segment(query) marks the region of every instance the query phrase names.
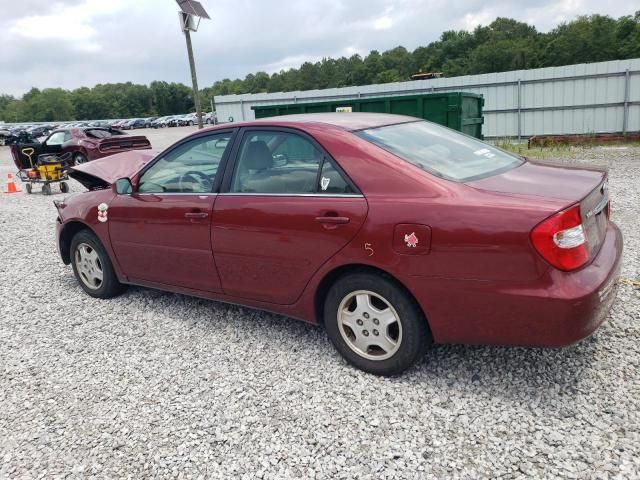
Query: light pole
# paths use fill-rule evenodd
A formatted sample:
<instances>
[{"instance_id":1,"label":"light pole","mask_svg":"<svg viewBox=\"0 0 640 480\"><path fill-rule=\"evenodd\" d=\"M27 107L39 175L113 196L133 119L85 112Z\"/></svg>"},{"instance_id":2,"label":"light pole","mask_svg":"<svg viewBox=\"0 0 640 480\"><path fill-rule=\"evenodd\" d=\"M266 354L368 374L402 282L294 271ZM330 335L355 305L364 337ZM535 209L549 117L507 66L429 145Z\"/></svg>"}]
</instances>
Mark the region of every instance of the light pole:
<instances>
[{"instance_id":1,"label":"light pole","mask_svg":"<svg viewBox=\"0 0 640 480\"><path fill-rule=\"evenodd\" d=\"M203 129L202 112L194 58L190 32L197 32L201 18L211 19L199 1L191 0L176 0L181 10L179 13L181 28L185 36L189 61L192 81L194 100L199 129Z\"/></svg>"}]
</instances>

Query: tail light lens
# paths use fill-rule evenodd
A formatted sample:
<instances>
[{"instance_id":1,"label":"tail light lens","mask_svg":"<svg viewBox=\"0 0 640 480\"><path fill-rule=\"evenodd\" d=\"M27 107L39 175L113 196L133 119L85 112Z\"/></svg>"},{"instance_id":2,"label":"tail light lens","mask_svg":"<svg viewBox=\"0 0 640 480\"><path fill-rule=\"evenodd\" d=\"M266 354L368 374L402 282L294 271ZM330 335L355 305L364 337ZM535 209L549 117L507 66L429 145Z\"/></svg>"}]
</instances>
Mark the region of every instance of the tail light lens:
<instances>
[{"instance_id":1,"label":"tail light lens","mask_svg":"<svg viewBox=\"0 0 640 480\"><path fill-rule=\"evenodd\" d=\"M564 271L569 271L577 269L585 265L589 259L589 253L579 205L575 205L550 217L535 227L531 233L531 239L535 248L542 257L554 267Z\"/></svg>"}]
</instances>

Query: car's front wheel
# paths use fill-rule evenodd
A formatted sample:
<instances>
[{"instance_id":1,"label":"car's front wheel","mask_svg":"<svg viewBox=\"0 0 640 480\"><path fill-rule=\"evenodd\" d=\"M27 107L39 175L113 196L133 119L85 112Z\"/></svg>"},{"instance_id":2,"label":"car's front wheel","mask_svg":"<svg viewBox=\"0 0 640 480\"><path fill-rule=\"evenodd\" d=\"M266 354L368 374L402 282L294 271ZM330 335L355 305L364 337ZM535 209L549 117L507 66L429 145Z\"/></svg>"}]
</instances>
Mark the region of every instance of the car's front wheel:
<instances>
[{"instance_id":1,"label":"car's front wheel","mask_svg":"<svg viewBox=\"0 0 640 480\"><path fill-rule=\"evenodd\" d=\"M92 297L106 299L114 297L123 292L125 288L118 280L109 257L100 240L91 232L87 230L82 230L73 237L71 244L71 261L74 274L84 291Z\"/></svg>"},{"instance_id":2,"label":"car's front wheel","mask_svg":"<svg viewBox=\"0 0 640 480\"><path fill-rule=\"evenodd\" d=\"M367 272L354 272L341 277L329 290L324 307L324 319L327 332L333 344L349 363L365 371L378 375L389 376L399 374L414 364L423 356L426 349L432 341L427 321L413 298L400 286L386 275Z\"/></svg>"}]
</instances>

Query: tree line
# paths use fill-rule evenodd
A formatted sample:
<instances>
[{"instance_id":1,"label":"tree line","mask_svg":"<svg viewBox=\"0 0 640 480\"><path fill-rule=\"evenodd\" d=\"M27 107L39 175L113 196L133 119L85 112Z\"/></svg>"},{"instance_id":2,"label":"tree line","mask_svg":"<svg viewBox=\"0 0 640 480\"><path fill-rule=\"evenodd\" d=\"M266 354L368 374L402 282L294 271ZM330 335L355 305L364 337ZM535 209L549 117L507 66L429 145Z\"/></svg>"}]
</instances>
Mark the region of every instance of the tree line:
<instances>
[{"instance_id":1,"label":"tree line","mask_svg":"<svg viewBox=\"0 0 640 480\"><path fill-rule=\"evenodd\" d=\"M472 31L445 31L438 40L410 51L401 46L381 53L375 50L363 57L357 54L350 57L325 58L318 62L305 62L299 67L271 74L260 72L249 74L243 79L225 79L199 91L204 107L217 95L318 89L406 81L416 72L441 72L447 77L633 58L640 58L640 10L632 16L624 16L617 19L600 15L581 16L570 22L561 24L548 33L538 32L535 27L513 19L499 17L487 26L479 26ZM193 95L190 88L182 84L154 81L148 86L129 83L98 85L92 88L85 87L70 91L56 88L41 90L34 88L19 99L8 95L0 95L0 121L44 121L161 116L188 112L194 109Z\"/></svg>"}]
</instances>

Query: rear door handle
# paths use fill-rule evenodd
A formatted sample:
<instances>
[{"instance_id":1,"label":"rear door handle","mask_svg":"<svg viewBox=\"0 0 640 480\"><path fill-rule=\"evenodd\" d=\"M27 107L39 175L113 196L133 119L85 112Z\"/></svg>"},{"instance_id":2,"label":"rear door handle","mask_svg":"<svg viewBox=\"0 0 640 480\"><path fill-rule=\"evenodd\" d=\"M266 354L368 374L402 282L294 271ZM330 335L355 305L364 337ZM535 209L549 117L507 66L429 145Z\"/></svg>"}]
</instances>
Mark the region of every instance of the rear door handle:
<instances>
[{"instance_id":1,"label":"rear door handle","mask_svg":"<svg viewBox=\"0 0 640 480\"><path fill-rule=\"evenodd\" d=\"M316 217L316 221L323 224L334 225L338 225L347 224L350 222L350 218L346 217L334 216L322 216L320 217Z\"/></svg>"},{"instance_id":2,"label":"rear door handle","mask_svg":"<svg viewBox=\"0 0 640 480\"><path fill-rule=\"evenodd\" d=\"M208 217L209 216L208 212L189 212L184 214L185 218L190 219L204 219Z\"/></svg>"}]
</instances>

